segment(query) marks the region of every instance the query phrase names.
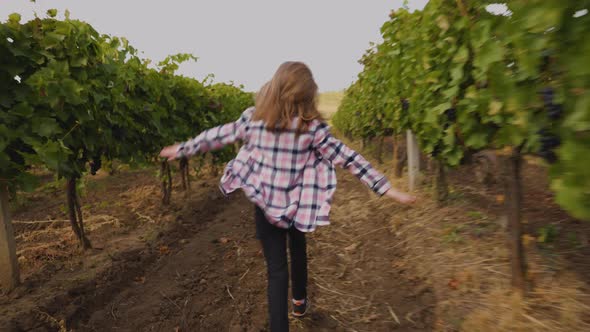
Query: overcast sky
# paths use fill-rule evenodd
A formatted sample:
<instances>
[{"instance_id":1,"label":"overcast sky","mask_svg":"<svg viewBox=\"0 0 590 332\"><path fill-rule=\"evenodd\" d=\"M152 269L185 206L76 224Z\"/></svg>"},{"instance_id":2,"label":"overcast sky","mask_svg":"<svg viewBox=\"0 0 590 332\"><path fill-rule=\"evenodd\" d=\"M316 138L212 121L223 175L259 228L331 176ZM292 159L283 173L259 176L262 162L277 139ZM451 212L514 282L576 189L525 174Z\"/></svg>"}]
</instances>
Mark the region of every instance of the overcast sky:
<instances>
[{"instance_id":1,"label":"overcast sky","mask_svg":"<svg viewBox=\"0 0 590 332\"><path fill-rule=\"evenodd\" d=\"M34 18L34 13L43 18L47 9L57 8L62 18L65 9L70 9L71 17L91 23L100 33L125 37L148 58L158 61L170 54L189 52L200 58L198 62L182 65L180 74L201 79L209 73L215 74L215 81L222 82L234 81L239 84L244 84L247 90L254 91L270 78L280 63L290 60L303 61L311 67L321 91L331 91L346 88L356 77L361 68L357 61L368 47L370 41L380 41L379 27L387 20L390 10L402 6L403 0L192 0L37 0L35 4L27 0L0 0L0 20L5 21L10 13L19 12L25 21ZM422 9L428 0L409 0L409 8Z\"/></svg>"}]
</instances>

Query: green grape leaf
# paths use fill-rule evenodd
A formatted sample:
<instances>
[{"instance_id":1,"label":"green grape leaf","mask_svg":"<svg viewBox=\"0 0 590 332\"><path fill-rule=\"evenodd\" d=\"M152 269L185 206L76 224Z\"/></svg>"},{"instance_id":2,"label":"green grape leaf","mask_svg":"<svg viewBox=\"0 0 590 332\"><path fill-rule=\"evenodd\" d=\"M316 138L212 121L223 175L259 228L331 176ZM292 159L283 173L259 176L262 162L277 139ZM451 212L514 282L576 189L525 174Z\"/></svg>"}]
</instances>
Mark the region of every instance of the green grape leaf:
<instances>
[{"instance_id":1,"label":"green grape leaf","mask_svg":"<svg viewBox=\"0 0 590 332\"><path fill-rule=\"evenodd\" d=\"M482 131L477 131L470 134L465 141L466 146L476 149L481 149L487 146L489 141L489 138L486 132Z\"/></svg>"},{"instance_id":2,"label":"green grape leaf","mask_svg":"<svg viewBox=\"0 0 590 332\"><path fill-rule=\"evenodd\" d=\"M587 93L576 101L574 109L567 117L564 122L564 126L569 128L574 131L586 131L590 130L590 93Z\"/></svg>"},{"instance_id":3,"label":"green grape leaf","mask_svg":"<svg viewBox=\"0 0 590 332\"><path fill-rule=\"evenodd\" d=\"M9 15L9 22L15 24L16 24L20 23L21 19L21 15L17 13L13 13Z\"/></svg>"},{"instance_id":4,"label":"green grape leaf","mask_svg":"<svg viewBox=\"0 0 590 332\"><path fill-rule=\"evenodd\" d=\"M88 62L88 58L84 56L77 56L70 60L70 66L73 67L83 67L87 66Z\"/></svg>"},{"instance_id":5,"label":"green grape leaf","mask_svg":"<svg viewBox=\"0 0 590 332\"><path fill-rule=\"evenodd\" d=\"M19 188L24 191L27 192L31 192L35 190L40 184L40 181L38 177L29 173L25 172L19 174L15 180L15 181L19 183Z\"/></svg>"},{"instance_id":6,"label":"green grape leaf","mask_svg":"<svg viewBox=\"0 0 590 332\"><path fill-rule=\"evenodd\" d=\"M498 43L491 40L483 45L481 49L476 51L477 55L475 61L476 66L477 66L484 71L487 71L491 65L491 64L502 61L504 56L504 50L502 46Z\"/></svg>"},{"instance_id":7,"label":"green grape leaf","mask_svg":"<svg viewBox=\"0 0 590 332\"><path fill-rule=\"evenodd\" d=\"M47 9L47 14L49 17L54 18L56 17L58 12L57 13L57 9L49 9L48 11Z\"/></svg>"},{"instance_id":8,"label":"green grape leaf","mask_svg":"<svg viewBox=\"0 0 590 332\"><path fill-rule=\"evenodd\" d=\"M52 118L44 118L36 117L32 119L32 128L33 132L42 137L53 137L60 127L56 121Z\"/></svg>"}]
</instances>

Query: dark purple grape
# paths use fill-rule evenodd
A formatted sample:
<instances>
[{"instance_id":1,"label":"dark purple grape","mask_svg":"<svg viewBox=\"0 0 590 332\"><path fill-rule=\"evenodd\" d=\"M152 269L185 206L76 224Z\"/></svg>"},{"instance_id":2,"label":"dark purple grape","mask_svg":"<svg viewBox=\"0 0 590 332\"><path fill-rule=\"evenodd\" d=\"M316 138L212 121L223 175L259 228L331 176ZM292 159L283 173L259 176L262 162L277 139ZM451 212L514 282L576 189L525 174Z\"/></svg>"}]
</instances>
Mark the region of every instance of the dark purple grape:
<instances>
[{"instance_id":1,"label":"dark purple grape","mask_svg":"<svg viewBox=\"0 0 590 332\"><path fill-rule=\"evenodd\" d=\"M540 93L542 97L544 104L546 108L550 108L553 104L554 95L554 91L552 87L544 87L541 91Z\"/></svg>"},{"instance_id":2,"label":"dark purple grape","mask_svg":"<svg viewBox=\"0 0 590 332\"><path fill-rule=\"evenodd\" d=\"M445 113L444 113L449 121L454 122L456 121L456 109L454 108L450 108L445 111Z\"/></svg>"},{"instance_id":3,"label":"dark purple grape","mask_svg":"<svg viewBox=\"0 0 590 332\"><path fill-rule=\"evenodd\" d=\"M18 151L10 149L7 149L6 153L8 156L11 162L12 162L20 166L22 166L25 164L25 160L23 156Z\"/></svg>"},{"instance_id":4,"label":"dark purple grape","mask_svg":"<svg viewBox=\"0 0 590 332\"><path fill-rule=\"evenodd\" d=\"M403 99L402 102L402 109L404 112L409 110L410 105L408 100L407 99Z\"/></svg>"},{"instance_id":5,"label":"dark purple grape","mask_svg":"<svg viewBox=\"0 0 590 332\"><path fill-rule=\"evenodd\" d=\"M433 158L439 156L442 150L442 142L441 144L440 140L434 148L431 154Z\"/></svg>"},{"instance_id":6,"label":"dark purple grape","mask_svg":"<svg viewBox=\"0 0 590 332\"><path fill-rule=\"evenodd\" d=\"M551 51L547 50L543 50L541 54L542 58L541 67L541 71L545 71L549 69L551 62Z\"/></svg>"},{"instance_id":7,"label":"dark purple grape","mask_svg":"<svg viewBox=\"0 0 590 332\"><path fill-rule=\"evenodd\" d=\"M563 109L562 105L554 104L554 97L555 93L553 87L544 87L540 93L542 97L544 104L545 109L547 110L547 114L551 120L557 120L561 118L563 113Z\"/></svg>"},{"instance_id":8,"label":"dark purple grape","mask_svg":"<svg viewBox=\"0 0 590 332\"><path fill-rule=\"evenodd\" d=\"M551 150L557 147L561 144L561 142L560 138L554 135L547 135L549 136L544 136L540 138L541 145L541 149L542 151Z\"/></svg>"},{"instance_id":9,"label":"dark purple grape","mask_svg":"<svg viewBox=\"0 0 590 332\"><path fill-rule=\"evenodd\" d=\"M125 133L123 129L122 128L118 126L114 126L112 129L112 135L115 140L123 140L125 135Z\"/></svg>"},{"instance_id":10,"label":"dark purple grape","mask_svg":"<svg viewBox=\"0 0 590 332\"><path fill-rule=\"evenodd\" d=\"M555 163L558 159L557 156L554 151L544 150L546 151L543 151L539 152L539 156L543 158L546 161L551 164Z\"/></svg>"},{"instance_id":11,"label":"dark purple grape","mask_svg":"<svg viewBox=\"0 0 590 332\"><path fill-rule=\"evenodd\" d=\"M540 137L539 141L541 146L538 155L544 159L549 163L555 163L557 160L557 156L554 150L561 145L561 139L557 136L546 129L542 129L537 132Z\"/></svg>"},{"instance_id":12,"label":"dark purple grape","mask_svg":"<svg viewBox=\"0 0 590 332\"><path fill-rule=\"evenodd\" d=\"M8 156L10 161L20 166L25 166L26 162L23 153L28 154L35 153L31 146L23 142L22 140L18 139L18 140L9 145L6 149L6 155Z\"/></svg>"},{"instance_id":13,"label":"dark purple grape","mask_svg":"<svg viewBox=\"0 0 590 332\"><path fill-rule=\"evenodd\" d=\"M561 118L563 113L563 109L562 105L556 104L549 106L549 108L548 115L551 120L557 120Z\"/></svg>"},{"instance_id":14,"label":"dark purple grape","mask_svg":"<svg viewBox=\"0 0 590 332\"><path fill-rule=\"evenodd\" d=\"M89 164L90 164L90 171L91 175L96 175L97 171L101 168L102 161L100 156L98 156L94 158L93 159Z\"/></svg>"}]
</instances>

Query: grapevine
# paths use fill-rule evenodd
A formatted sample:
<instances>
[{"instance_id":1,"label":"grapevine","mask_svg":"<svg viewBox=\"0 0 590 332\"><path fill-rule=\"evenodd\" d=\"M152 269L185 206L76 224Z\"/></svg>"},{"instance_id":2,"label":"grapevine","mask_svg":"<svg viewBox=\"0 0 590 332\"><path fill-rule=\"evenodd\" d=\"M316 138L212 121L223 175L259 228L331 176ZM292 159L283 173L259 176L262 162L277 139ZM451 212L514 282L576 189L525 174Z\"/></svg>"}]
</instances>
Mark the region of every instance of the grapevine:
<instances>
[{"instance_id":1,"label":"grapevine","mask_svg":"<svg viewBox=\"0 0 590 332\"><path fill-rule=\"evenodd\" d=\"M574 13L590 6L588 1L573 2L516 0L507 2L508 14L491 13L487 9L488 2L431 0L422 11L409 12L405 8L392 13L381 29L383 42L370 48L361 61L365 67L356 80L348 89L339 110L333 118L334 125L344 133L358 138L383 135L389 129L396 133L409 129L416 134L423 151L451 167L456 166L470 153L484 149L518 148L521 154L537 154L550 164L551 185L561 206L577 218L590 219L590 174L588 167L590 151L590 75L585 64L590 27L589 15L575 17Z\"/></svg>"},{"instance_id":2,"label":"grapevine","mask_svg":"<svg viewBox=\"0 0 590 332\"><path fill-rule=\"evenodd\" d=\"M87 23L71 19L67 14L65 20L56 19L57 11L49 10L46 18L38 18L22 24L20 14L12 14L5 23L0 24L0 102L0 150L7 152L0 154L0 177L11 192L21 189L34 189L37 178L29 171L32 165L42 165L54 172L58 178L66 178L69 215L73 230L85 249L91 246L84 233L81 207L76 190L76 182L88 172L93 175L101 169L103 158L134 164L151 162L162 146L185 140L200 131L237 118L238 114L253 103L252 95L231 84L209 84L175 74L180 64L197 58L189 54L171 55L153 67L150 60L139 58L137 50L130 45L126 39L101 34ZM168 203L170 199L171 178L169 165L162 165L163 173L167 179L163 202ZM213 101L224 106L221 110L209 107ZM183 174L188 176L188 165Z\"/></svg>"},{"instance_id":3,"label":"grapevine","mask_svg":"<svg viewBox=\"0 0 590 332\"><path fill-rule=\"evenodd\" d=\"M587 64L590 51L590 16L575 14L589 7L590 1L528 0L513 0L504 2L508 10L504 13L488 12L489 1L456 1L430 0L422 11L409 12L406 8L392 13L381 29L383 42L370 48L360 61L365 66L357 80L347 89L340 108L333 118L334 125L346 134L358 138L408 130L414 133L423 152L437 159L437 197L444 197L444 167L456 167L475 152L488 149L504 151L504 173L506 196L506 212L510 227L512 285L524 291L526 265L522 248L522 227L520 221L522 195L521 174L522 156L528 154L541 156L548 163L551 186L558 204L576 218L590 220L590 74Z\"/></svg>"}]
</instances>

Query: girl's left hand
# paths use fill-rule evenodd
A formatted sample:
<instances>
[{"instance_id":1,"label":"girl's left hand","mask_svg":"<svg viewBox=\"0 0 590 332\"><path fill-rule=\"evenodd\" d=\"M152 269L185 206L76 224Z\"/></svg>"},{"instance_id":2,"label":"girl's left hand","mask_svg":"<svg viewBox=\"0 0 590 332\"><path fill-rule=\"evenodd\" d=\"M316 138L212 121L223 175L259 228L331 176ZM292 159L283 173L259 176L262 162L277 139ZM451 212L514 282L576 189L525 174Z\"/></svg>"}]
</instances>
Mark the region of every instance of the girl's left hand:
<instances>
[{"instance_id":1,"label":"girl's left hand","mask_svg":"<svg viewBox=\"0 0 590 332\"><path fill-rule=\"evenodd\" d=\"M177 154L180 144L177 144L169 146L163 148L160 153L159 156L165 158L166 158L170 161L171 161L177 158Z\"/></svg>"},{"instance_id":2,"label":"girl's left hand","mask_svg":"<svg viewBox=\"0 0 590 332\"><path fill-rule=\"evenodd\" d=\"M417 199L415 196L402 192L400 192L392 188L392 189L388 190L385 195L393 199L402 204L406 205L410 205L415 204Z\"/></svg>"}]
</instances>

